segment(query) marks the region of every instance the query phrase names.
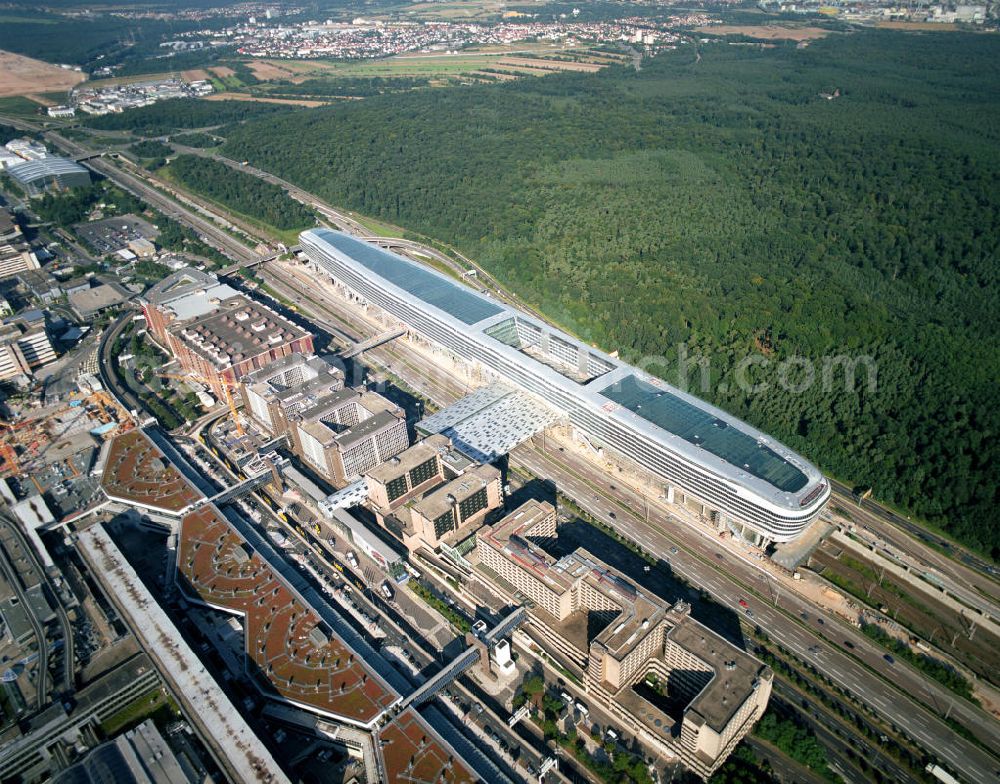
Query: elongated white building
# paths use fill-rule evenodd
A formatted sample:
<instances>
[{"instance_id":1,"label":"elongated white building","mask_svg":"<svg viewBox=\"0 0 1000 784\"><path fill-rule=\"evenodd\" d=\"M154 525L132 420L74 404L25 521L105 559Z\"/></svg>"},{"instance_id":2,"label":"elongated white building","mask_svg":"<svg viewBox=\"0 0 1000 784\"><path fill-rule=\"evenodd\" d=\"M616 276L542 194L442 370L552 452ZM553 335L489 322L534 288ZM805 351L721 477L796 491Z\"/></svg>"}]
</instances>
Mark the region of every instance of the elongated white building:
<instances>
[{"instance_id":1,"label":"elongated white building","mask_svg":"<svg viewBox=\"0 0 1000 784\"><path fill-rule=\"evenodd\" d=\"M763 543L792 541L817 517L830 494L830 486L816 467L767 435L728 414L629 365L592 348L534 318L472 290L442 274L345 233L324 229L304 231L299 241L309 259L364 300L383 309L419 335L540 398L567 415L569 421L595 443L631 458L663 479L668 498L679 492L704 504L717 520Z\"/></svg>"}]
</instances>

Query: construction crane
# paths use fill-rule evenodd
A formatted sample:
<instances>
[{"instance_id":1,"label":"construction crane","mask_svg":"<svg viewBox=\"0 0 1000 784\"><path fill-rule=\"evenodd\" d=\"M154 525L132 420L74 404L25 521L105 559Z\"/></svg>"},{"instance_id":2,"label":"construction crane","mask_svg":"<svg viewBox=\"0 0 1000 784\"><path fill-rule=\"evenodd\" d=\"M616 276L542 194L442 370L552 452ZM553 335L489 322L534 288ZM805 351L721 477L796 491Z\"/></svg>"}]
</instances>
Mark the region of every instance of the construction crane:
<instances>
[{"instance_id":1,"label":"construction crane","mask_svg":"<svg viewBox=\"0 0 1000 784\"><path fill-rule=\"evenodd\" d=\"M193 373L181 374L165 372L155 374L159 377L176 379L186 381L197 381L211 387L217 382L222 388L225 401L229 408L237 433L241 437L245 435L245 431L240 420L230 389L239 385L220 376L209 378Z\"/></svg>"}]
</instances>

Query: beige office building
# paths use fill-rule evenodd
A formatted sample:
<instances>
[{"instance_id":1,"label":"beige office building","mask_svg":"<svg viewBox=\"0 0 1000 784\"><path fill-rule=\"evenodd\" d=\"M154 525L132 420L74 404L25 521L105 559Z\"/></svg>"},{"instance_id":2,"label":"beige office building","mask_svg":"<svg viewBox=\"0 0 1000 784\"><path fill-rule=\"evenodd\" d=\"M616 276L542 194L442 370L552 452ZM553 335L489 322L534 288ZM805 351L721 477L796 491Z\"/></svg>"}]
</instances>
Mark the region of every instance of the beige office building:
<instances>
[{"instance_id":1,"label":"beige office building","mask_svg":"<svg viewBox=\"0 0 1000 784\"><path fill-rule=\"evenodd\" d=\"M478 571L499 592L526 596L532 603L528 633L546 649L582 671L586 692L623 728L660 753L674 757L699 776L709 778L766 710L774 674L766 665L690 617L690 606L683 602L672 604L641 589L583 548L556 560L542 548L556 537L555 509L549 504L532 500L494 524L482 527L477 534Z\"/></svg>"}]
</instances>

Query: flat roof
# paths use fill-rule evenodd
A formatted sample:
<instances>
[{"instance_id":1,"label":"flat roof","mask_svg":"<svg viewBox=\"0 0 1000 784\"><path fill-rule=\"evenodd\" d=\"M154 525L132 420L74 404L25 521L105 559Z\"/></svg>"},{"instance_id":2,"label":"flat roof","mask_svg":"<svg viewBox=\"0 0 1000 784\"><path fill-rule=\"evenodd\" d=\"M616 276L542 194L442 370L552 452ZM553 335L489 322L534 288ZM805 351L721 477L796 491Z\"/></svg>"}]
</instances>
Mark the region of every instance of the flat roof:
<instances>
[{"instance_id":1,"label":"flat roof","mask_svg":"<svg viewBox=\"0 0 1000 784\"><path fill-rule=\"evenodd\" d=\"M416 430L427 433L440 433L485 409L513 392L514 388L508 385L500 383L494 383L475 390L451 404L427 416L416 424Z\"/></svg>"},{"instance_id":2,"label":"flat roof","mask_svg":"<svg viewBox=\"0 0 1000 784\"><path fill-rule=\"evenodd\" d=\"M366 472L366 476L383 484L407 473L416 467L441 454L441 449L446 448L449 443L448 437L435 435L414 444L402 452Z\"/></svg>"},{"instance_id":3,"label":"flat roof","mask_svg":"<svg viewBox=\"0 0 1000 784\"><path fill-rule=\"evenodd\" d=\"M109 447L101 480L101 487L109 498L147 508L173 514L180 514L203 497L142 430L136 429L114 438Z\"/></svg>"},{"instance_id":4,"label":"flat roof","mask_svg":"<svg viewBox=\"0 0 1000 784\"><path fill-rule=\"evenodd\" d=\"M248 671L280 697L308 709L367 726L396 701L397 695L353 652L268 562L245 540L213 504L207 504L182 518L177 551L177 562L182 587L188 595L212 607L243 615Z\"/></svg>"},{"instance_id":5,"label":"flat roof","mask_svg":"<svg viewBox=\"0 0 1000 784\"><path fill-rule=\"evenodd\" d=\"M69 304L79 313L84 316L97 312L102 309L119 304L129 298L131 294L114 285L103 283L95 287L74 291L68 295Z\"/></svg>"},{"instance_id":6,"label":"flat roof","mask_svg":"<svg viewBox=\"0 0 1000 784\"><path fill-rule=\"evenodd\" d=\"M500 471L491 465L479 465L447 483L437 488L422 498L414 501L407 505L428 519L433 520L445 513L453 507L453 498L455 503L460 503L486 487L491 482L500 478Z\"/></svg>"},{"instance_id":7,"label":"flat roof","mask_svg":"<svg viewBox=\"0 0 1000 784\"><path fill-rule=\"evenodd\" d=\"M689 704L685 710L685 717L695 720L693 713L701 717L714 731L723 732L732 717L758 687L761 678L770 677L770 668L749 653L737 647L686 613L667 633L667 638L705 663L714 673L710 681Z\"/></svg>"},{"instance_id":8,"label":"flat roof","mask_svg":"<svg viewBox=\"0 0 1000 784\"><path fill-rule=\"evenodd\" d=\"M487 540L492 547L500 552L510 561L541 582L550 590L558 594L563 594L573 588L574 580L566 575L563 570L555 569L556 560L530 540L532 530L536 525L555 511L551 504L530 499L500 520L479 530L477 538Z\"/></svg>"},{"instance_id":9,"label":"flat roof","mask_svg":"<svg viewBox=\"0 0 1000 784\"><path fill-rule=\"evenodd\" d=\"M338 445L345 448L360 441L385 428L395 425L401 421L401 417L391 410L385 410L377 413L345 431L335 436Z\"/></svg>"},{"instance_id":10,"label":"flat roof","mask_svg":"<svg viewBox=\"0 0 1000 784\"><path fill-rule=\"evenodd\" d=\"M353 402L361 404L361 393L351 387L344 387L316 398L308 408L304 408L297 412L298 418L302 421L314 421L328 415ZM294 395L298 388L289 391Z\"/></svg>"},{"instance_id":11,"label":"flat roof","mask_svg":"<svg viewBox=\"0 0 1000 784\"><path fill-rule=\"evenodd\" d=\"M438 784L472 784L481 780L469 770L455 751L449 747L434 733L427 726L411 708L403 712L379 732L379 746L388 782L423 782Z\"/></svg>"},{"instance_id":12,"label":"flat roof","mask_svg":"<svg viewBox=\"0 0 1000 784\"><path fill-rule=\"evenodd\" d=\"M188 348L209 361L217 367L226 367L311 335L303 329L263 304L238 294L221 301L209 312L194 318L171 325L168 331L183 341Z\"/></svg>"},{"instance_id":13,"label":"flat roof","mask_svg":"<svg viewBox=\"0 0 1000 784\"><path fill-rule=\"evenodd\" d=\"M503 308L471 291L466 287L409 262L397 255L347 234L321 230L324 239L371 271L388 280L424 302L448 313L466 324L470 325L503 312Z\"/></svg>"},{"instance_id":14,"label":"flat roof","mask_svg":"<svg viewBox=\"0 0 1000 784\"><path fill-rule=\"evenodd\" d=\"M201 289L205 289L218 284L218 279L214 274L191 267L183 267L164 278L152 286L145 292L144 297L149 303L155 306L162 305Z\"/></svg>"}]
</instances>

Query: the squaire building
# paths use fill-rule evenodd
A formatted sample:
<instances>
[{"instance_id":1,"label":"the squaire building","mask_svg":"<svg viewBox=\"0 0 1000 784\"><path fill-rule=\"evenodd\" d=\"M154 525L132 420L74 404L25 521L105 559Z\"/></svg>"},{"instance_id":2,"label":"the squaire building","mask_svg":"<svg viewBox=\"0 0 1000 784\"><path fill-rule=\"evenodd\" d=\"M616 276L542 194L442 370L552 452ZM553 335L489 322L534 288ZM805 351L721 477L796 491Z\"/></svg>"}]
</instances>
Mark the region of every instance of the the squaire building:
<instances>
[{"instance_id":1,"label":"the squaire building","mask_svg":"<svg viewBox=\"0 0 1000 784\"><path fill-rule=\"evenodd\" d=\"M300 235L301 246L310 260L367 302L378 306L426 339L540 397L568 416L570 422L594 441L631 458L665 480L667 497L673 500L676 491L701 501L718 520L768 543L792 541L816 518L830 494L830 486L816 467L775 440L730 415L631 366L594 349L525 314L467 288L444 275L344 233L318 228Z\"/></svg>"}]
</instances>

